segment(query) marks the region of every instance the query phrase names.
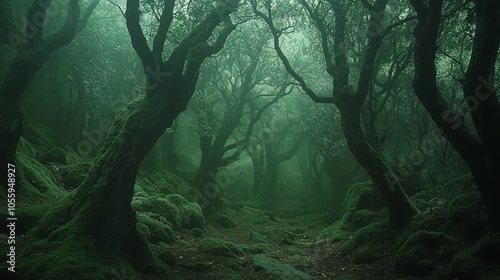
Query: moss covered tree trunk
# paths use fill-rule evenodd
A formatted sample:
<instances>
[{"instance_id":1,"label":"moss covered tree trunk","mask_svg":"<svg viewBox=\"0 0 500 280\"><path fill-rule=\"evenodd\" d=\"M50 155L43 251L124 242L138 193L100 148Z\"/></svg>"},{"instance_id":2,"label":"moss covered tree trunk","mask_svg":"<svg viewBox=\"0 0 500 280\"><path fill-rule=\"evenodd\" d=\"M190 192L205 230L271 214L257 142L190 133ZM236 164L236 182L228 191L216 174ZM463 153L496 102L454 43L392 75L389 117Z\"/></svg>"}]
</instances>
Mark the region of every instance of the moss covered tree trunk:
<instances>
[{"instance_id":1,"label":"moss covered tree trunk","mask_svg":"<svg viewBox=\"0 0 500 280\"><path fill-rule=\"evenodd\" d=\"M78 240L82 234L87 237L100 249L118 253L118 255L139 266L149 266L154 265L146 251L147 246L137 234L135 213L130 204L133 198L136 175L143 159L166 129L171 126L177 115L185 109L194 91L198 78L199 70L204 60L222 49L227 38L235 27L227 16L237 8L237 1L229 1L221 4L210 11L207 15L184 39L172 52L167 61L163 61L164 44L174 14L174 1L166 1L152 50L148 45L139 22L139 0L128 0L127 4L126 19L133 46L141 60L147 77L146 92L133 101L115 118L105 142L95 161L87 177L75 192L71 193L45 215L35 228L34 233L43 238L62 225L59 235ZM216 34L212 34L223 20L226 24ZM206 41L215 37L212 45Z\"/></svg>"},{"instance_id":2,"label":"moss covered tree trunk","mask_svg":"<svg viewBox=\"0 0 500 280\"><path fill-rule=\"evenodd\" d=\"M383 36L389 32L395 25L386 30L382 30L382 19L388 0L377 0L372 4L362 0L363 5L371 15L369 19L369 30L363 60L360 66L356 91L350 83L349 78L350 68L346 52L346 38L347 28L346 7L332 2L331 8L335 16L334 30L329 30L327 24L319 13L305 1L299 1L319 32L323 54L326 64L326 71L333 79L333 96L327 97L319 96L309 87L305 81L292 67L288 59L282 50L280 44L280 32L276 27L270 16L271 10L267 11L268 15L259 11L257 1L252 1L253 11L268 24L274 38L274 48L289 74L298 82L307 95L317 103L334 103L340 111L344 134L351 151L360 164L369 174L374 184L382 194L387 204L392 225L396 228L402 228L411 221L417 210L409 200L397 178L379 154L368 143L361 127L360 115L362 106L368 94L372 81L375 60L383 40ZM271 9L268 5L265 9ZM335 53L332 54L331 47Z\"/></svg>"}]
</instances>

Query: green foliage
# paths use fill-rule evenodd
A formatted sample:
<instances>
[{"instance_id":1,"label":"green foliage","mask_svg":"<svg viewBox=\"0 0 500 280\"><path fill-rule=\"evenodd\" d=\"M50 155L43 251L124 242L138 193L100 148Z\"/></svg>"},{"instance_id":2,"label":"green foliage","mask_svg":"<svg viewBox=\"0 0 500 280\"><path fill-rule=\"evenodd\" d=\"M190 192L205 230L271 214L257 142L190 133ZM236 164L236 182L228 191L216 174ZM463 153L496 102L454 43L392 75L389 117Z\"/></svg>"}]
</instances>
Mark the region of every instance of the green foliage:
<instances>
[{"instance_id":1,"label":"green foliage","mask_svg":"<svg viewBox=\"0 0 500 280\"><path fill-rule=\"evenodd\" d=\"M199 248L201 252L206 254L230 257L236 257L240 256L244 254L242 250L237 246L234 243L215 238L206 238L202 240Z\"/></svg>"}]
</instances>

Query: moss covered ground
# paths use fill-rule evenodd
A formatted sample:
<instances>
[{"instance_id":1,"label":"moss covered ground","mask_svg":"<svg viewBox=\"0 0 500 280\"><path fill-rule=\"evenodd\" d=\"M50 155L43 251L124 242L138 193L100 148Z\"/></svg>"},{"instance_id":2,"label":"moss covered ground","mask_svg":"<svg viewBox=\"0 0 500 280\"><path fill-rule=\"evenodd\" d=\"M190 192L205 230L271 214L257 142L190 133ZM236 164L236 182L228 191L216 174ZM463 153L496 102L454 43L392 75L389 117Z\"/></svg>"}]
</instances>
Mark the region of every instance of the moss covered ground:
<instances>
[{"instance_id":1,"label":"moss covered ground","mask_svg":"<svg viewBox=\"0 0 500 280\"><path fill-rule=\"evenodd\" d=\"M135 185L132 207L136 213L137 243L146 253L140 266L122 256L122 252L105 250L92 240L82 237L85 230L78 221L87 218L84 213L76 215L76 219L61 224L56 215L43 215L51 212L55 214L71 207L74 189L65 187L69 174L58 178L50 155L44 155L45 164L40 163L40 156L28 142L21 140L18 155L19 176L23 186L19 188L20 203L17 216L24 221L19 228L19 272L23 279L51 280L80 279L288 279L282 273L288 273L299 279L415 279L482 279L500 275L497 264L500 259L498 236L488 234L488 229L479 195L475 188L465 188L462 194L453 196L430 196L428 192L418 192L411 198L421 212L403 232L395 232L390 228L386 208L374 212L371 208L372 185L368 182L355 184L348 190L342 206L343 212L339 220L325 224L324 214L305 214L302 201L281 198L279 210L267 211L258 209L258 200L254 198L236 202L222 199L220 206L206 214L198 204L191 202L190 184L176 175L166 172L140 172ZM6 232L0 236L1 248L7 250ZM74 168L74 163L68 162L57 168ZM77 169L72 174L85 174L85 168ZM5 269L7 258L3 255L1 260Z\"/></svg>"}]
</instances>

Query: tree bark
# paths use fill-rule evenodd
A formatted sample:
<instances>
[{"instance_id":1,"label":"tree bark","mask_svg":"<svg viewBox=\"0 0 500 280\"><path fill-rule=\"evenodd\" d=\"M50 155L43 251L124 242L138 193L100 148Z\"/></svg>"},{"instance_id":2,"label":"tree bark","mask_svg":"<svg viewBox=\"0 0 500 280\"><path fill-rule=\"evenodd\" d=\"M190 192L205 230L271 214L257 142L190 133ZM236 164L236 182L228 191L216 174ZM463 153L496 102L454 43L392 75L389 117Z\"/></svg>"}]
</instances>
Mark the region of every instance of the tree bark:
<instances>
[{"instance_id":1,"label":"tree bark","mask_svg":"<svg viewBox=\"0 0 500 280\"><path fill-rule=\"evenodd\" d=\"M500 119L500 106L495 93L493 78L496 59L499 48L500 38L500 2L493 0L476 0L476 27L471 58L463 83L464 96L469 106L474 124L479 136L480 140L476 138L465 124L463 116L455 114L442 96L437 85L435 58L437 47L438 32L442 18L442 7L443 1L431 1L427 7L421 0L410 0L418 16L418 23L414 30L417 41L415 48L415 74L413 82L413 87L415 93L442 133L458 152L467 164L472 173L486 207L491 227L495 231L500 231L500 171L500 156L498 123Z\"/></svg>"}]
</instances>

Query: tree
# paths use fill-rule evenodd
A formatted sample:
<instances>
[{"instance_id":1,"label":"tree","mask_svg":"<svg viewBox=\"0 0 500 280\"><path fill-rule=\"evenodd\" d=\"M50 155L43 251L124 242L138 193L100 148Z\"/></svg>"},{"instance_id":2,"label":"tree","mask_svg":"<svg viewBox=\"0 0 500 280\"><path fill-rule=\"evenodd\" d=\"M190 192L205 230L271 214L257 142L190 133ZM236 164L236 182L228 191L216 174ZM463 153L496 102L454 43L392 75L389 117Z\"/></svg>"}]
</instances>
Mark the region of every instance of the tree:
<instances>
[{"instance_id":1,"label":"tree","mask_svg":"<svg viewBox=\"0 0 500 280\"><path fill-rule=\"evenodd\" d=\"M311 88L300 74L293 69L280 44L280 36L285 28L279 29L273 20L270 2L265 5L267 12L260 12L256 1L251 2L255 13L266 22L274 38L274 47L278 55L288 72L300 85L307 95L319 103L334 103L340 111L342 129L350 149L357 160L370 176L374 184L382 194L388 207L391 224L396 228L403 228L418 211L409 200L400 183L389 166L368 142L361 126L361 109L370 89L370 82L373 77L374 63L385 36L394 28L407 21L407 19L393 23L382 30L382 19L388 0L377 0L373 5L365 1L361 1L364 7L369 13L368 37L361 63L356 88L351 84L349 74L350 68L346 51L346 42L347 24L346 7L341 4L330 0L328 5L320 1L313 5L303 0L300 3L318 31L321 47L326 65L326 71L331 77L334 85L332 95L327 97L318 95ZM326 15L332 11L335 18L335 24L333 29L329 29L329 24L326 20Z\"/></svg>"},{"instance_id":2,"label":"tree","mask_svg":"<svg viewBox=\"0 0 500 280\"><path fill-rule=\"evenodd\" d=\"M79 0L69 0L68 13L65 24L53 33L44 36L46 23L55 16L54 12L63 7L51 1L33 1L28 10L26 25L22 28L16 25L13 15L13 3L9 0L0 2L0 44L10 45L14 50L16 54L10 65L4 82L0 88L0 140L2 144L0 148L0 165L5 166L9 163L13 164L18 141L23 130L23 124L25 113L22 100L25 89L38 71L54 51L69 44L86 25L94 9L99 4L100 0L92 0L82 14ZM5 167L0 173L3 185L5 181Z\"/></svg>"},{"instance_id":3,"label":"tree","mask_svg":"<svg viewBox=\"0 0 500 280\"><path fill-rule=\"evenodd\" d=\"M464 121L464 113L458 114L453 111L438 87L435 60L440 27L443 19L443 0L431 1L427 4L420 0L411 0L410 2L417 13L418 23L414 31L417 42L415 48L415 73L413 83L414 92L440 130L441 134L451 143L467 164L472 173L487 209L487 213L493 230L498 232L500 228L500 206L498 202L500 198L500 147L498 143L500 136L498 125L500 121L500 104L495 92L494 79L494 73L500 42L500 2L492 0L475 0L475 27L472 51L467 69L461 82L463 87L463 96L468 105L477 135L474 135Z\"/></svg>"},{"instance_id":4,"label":"tree","mask_svg":"<svg viewBox=\"0 0 500 280\"><path fill-rule=\"evenodd\" d=\"M70 240L82 234L103 250L118 252L132 264L150 266L154 265L149 256L145 254L143 242L136 229L136 216L130 204L133 197L135 179L140 165L145 156L159 138L185 108L194 92L198 79L200 68L205 59L221 50L227 38L235 28L228 16L238 8L238 1L231 0L221 3L210 9L199 22L169 54L165 54L165 45L169 31L175 16L175 1L164 0L161 13L151 49L143 32L140 20L140 0L128 0L126 8L126 22L133 46L141 61L146 79L145 92L127 105L116 117L109 131L107 138L85 180L76 190L68 195L45 215L33 230L38 236L46 236L56 228L69 234L63 235ZM222 22L223 28L216 29ZM59 221L54 224L45 221ZM82 231L74 233L75 228Z\"/></svg>"}]
</instances>

